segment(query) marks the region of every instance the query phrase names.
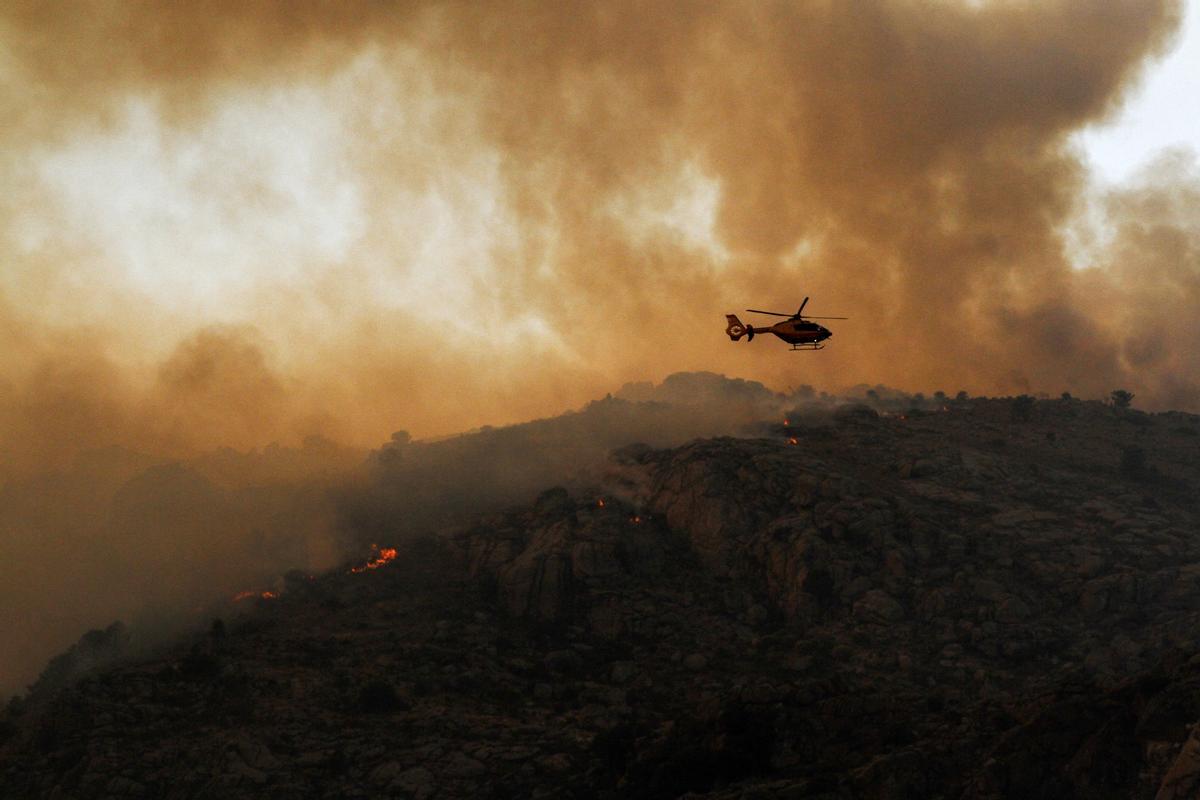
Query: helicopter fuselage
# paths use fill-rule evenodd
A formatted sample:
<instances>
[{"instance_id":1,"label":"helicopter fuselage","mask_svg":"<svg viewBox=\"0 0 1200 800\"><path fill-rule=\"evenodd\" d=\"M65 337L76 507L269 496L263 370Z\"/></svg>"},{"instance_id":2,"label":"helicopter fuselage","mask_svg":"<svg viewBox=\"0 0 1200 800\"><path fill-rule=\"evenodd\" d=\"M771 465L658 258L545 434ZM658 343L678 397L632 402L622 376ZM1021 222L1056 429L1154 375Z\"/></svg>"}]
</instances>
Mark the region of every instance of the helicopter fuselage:
<instances>
[{"instance_id":1,"label":"helicopter fuselage","mask_svg":"<svg viewBox=\"0 0 1200 800\"><path fill-rule=\"evenodd\" d=\"M817 323L801 320L793 320L789 319L767 327L753 327L754 333L771 333L792 345L815 345L829 338L832 334L828 329Z\"/></svg>"}]
</instances>

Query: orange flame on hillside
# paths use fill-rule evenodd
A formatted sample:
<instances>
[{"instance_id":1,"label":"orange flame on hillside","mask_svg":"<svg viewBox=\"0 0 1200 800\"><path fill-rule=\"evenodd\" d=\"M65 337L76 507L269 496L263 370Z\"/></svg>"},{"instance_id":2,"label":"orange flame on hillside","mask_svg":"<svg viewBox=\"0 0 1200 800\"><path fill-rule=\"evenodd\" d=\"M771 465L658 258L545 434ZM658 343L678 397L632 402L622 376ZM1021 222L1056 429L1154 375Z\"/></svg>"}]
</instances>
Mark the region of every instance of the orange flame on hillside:
<instances>
[{"instance_id":1,"label":"orange flame on hillside","mask_svg":"<svg viewBox=\"0 0 1200 800\"><path fill-rule=\"evenodd\" d=\"M350 573L360 573L378 568L397 558L397 552L396 548L380 548L374 544L371 547L372 551L379 554L366 563L360 566L351 568Z\"/></svg>"},{"instance_id":2,"label":"orange flame on hillside","mask_svg":"<svg viewBox=\"0 0 1200 800\"><path fill-rule=\"evenodd\" d=\"M263 599L275 599L279 596L278 592L268 590L264 591L246 590L240 592L233 596L232 602L239 602L251 598L257 597Z\"/></svg>"}]
</instances>

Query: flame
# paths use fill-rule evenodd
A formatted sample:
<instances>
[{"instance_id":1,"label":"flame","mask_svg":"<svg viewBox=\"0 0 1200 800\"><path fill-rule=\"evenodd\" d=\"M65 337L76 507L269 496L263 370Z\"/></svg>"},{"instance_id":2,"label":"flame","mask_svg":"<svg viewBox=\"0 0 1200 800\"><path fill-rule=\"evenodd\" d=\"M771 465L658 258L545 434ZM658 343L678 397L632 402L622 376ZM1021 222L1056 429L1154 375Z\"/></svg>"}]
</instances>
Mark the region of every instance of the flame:
<instances>
[{"instance_id":1,"label":"flame","mask_svg":"<svg viewBox=\"0 0 1200 800\"><path fill-rule=\"evenodd\" d=\"M597 507L602 508L606 507L606 501L602 498L601 498L597 500Z\"/></svg>"},{"instance_id":2,"label":"flame","mask_svg":"<svg viewBox=\"0 0 1200 800\"><path fill-rule=\"evenodd\" d=\"M351 568L350 573L360 573L369 570L374 570L384 565L398 557L396 548L381 548L377 545L373 544L370 549L378 554L366 563L360 566Z\"/></svg>"},{"instance_id":3,"label":"flame","mask_svg":"<svg viewBox=\"0 0 1200 800\"><path fill-rule=\"evenodd\" d=\"M636 515L629 518L632 524L641 524L642 520L642 516Z\"/></svg>"},{"instance_id":4,"label":"flame","mask_svg":"<svg viewBox=\"0 0 1200 800\"><path fill-rule=\"evenodd\" d=\"M783 424L786 428L790 424L788 419L786 419L783 422Z\"/></svg>"},{"instance_id":5,"label":"flame","mask_svg":"<svg viewBox=\"0 0 1200 800\"><path fill-rule=\"evenodd\" d=\"M278 592L268 590L264 591L248 590L243 590L232 597L232 602L239 602L250 598L257 597L263 599L275 599L279 597Z\"/></svg>"},{"instance_id":6,"label":"flame","mask_svg":"<svg viewBox=\"0 0 1200 800\"><path fill-rule=\"evenodd\" d=\"M798 445L798 439L795 437L789 437L788 442L789 445Z\"/></svg>"}]
</instances>

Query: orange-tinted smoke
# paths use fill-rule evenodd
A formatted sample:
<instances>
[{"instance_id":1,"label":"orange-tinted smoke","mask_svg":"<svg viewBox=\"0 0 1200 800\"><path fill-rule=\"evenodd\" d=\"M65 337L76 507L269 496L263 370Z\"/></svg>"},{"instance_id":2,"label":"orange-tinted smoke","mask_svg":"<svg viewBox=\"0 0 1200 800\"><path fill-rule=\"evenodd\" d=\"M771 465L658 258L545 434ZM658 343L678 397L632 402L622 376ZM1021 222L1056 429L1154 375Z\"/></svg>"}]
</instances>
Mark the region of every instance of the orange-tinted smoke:
<instances>
[{"instance_id":1,"label":"orange-tinted smoke","mask_svg":"<svg viewBox=\"0 0 1200 800\"><path fill-rule=\"evenodd\" d=\"M1180 7L1169 0L945 3L857 2L718 4L91 3L87 10L18 2L3 13L9 152L36 152L118 123L129 97L149 98L169 131L198 126L240 87L320 85L365 59L374 65L338 101L349 139L338 153L362 190L364 229L346 251L325 260L318 281L297 280L285 296L265 288L259 309L216 333L168 327L148 333L174 342L134 361L124 357L144 318L115 312L84 333L101 364L81 370L60 310L50 334L17 344L25 368L11 371L8 417L17 442L45 439L45 408L86 407L64 430L93 424L174 445L251 444L322 431L368 443L399 427L429 434L554 412L629 381L697 367L757 378L774 385L884 383L915 390L1072 391L1090 396L1127 385L1147 404L1196 404L1179 371L1196 347L1186 330L1131 330L1121 298L1178 265L1131 247L1119 267L1103 252L1081 273L1063 241L1089 183L1068 135L1114 110L1151 55L1162 52L1179 23ZM393 308L369 284L392 268L374 256L403 248L403 200L442 190L440 175L474 159L494 171L505 228L480 268L464 279L477 301L468 307ZM730 344L721 334L723 314L751 306L790 310L811 294L810 313L847 315L824 354L798 357L766 342ZM646 205L662 208L698 184L715 192L706 245L643 219ZM419 153L403 138L414 81L441 99ZM231 213L268 214L252 194L229 199ZM50 327L33 307L9 327ZM1161 233L1193 242L1195 232L1171 226ZM225 353L208 362L199 351L213 346ZM44 270L65 269L51 252ZM239 169L217 159L213 171Z\"/></svg>"}]
</instances>

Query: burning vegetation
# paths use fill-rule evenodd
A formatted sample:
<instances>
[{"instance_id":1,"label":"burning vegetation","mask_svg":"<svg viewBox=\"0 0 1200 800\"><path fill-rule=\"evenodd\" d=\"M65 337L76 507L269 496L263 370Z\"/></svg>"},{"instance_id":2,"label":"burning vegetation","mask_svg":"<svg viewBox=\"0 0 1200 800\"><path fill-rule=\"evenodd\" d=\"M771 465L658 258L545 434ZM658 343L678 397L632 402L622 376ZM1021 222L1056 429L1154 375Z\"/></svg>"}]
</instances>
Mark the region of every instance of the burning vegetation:
<instances>
[{"instance_id":1,"label":"burning vegetation","mask_svg":"<svg viewBox=\"0 0 1200 800\"><path fill-rule=\"evenodd\" d=\"M271 590L256 591L254 590L247 590L236 593L231 599L234 603L253 598L258 598L266 600L271 600L279 597L279 593Z\"/></svg>"},{"instance_id":2,"label":"burning vegetation","mask_svg":"<svg viewBox=\"0 0 1200 800\"><path fill-rule=\"evenodd\" d=\"M396 559L397 555L397 549L390 547L380 548L378 545L372 544L371 549L374 554L372 558L365 563L351 568L350 572L355 574L377 569Z\"/></svg>"}]
</instances>

